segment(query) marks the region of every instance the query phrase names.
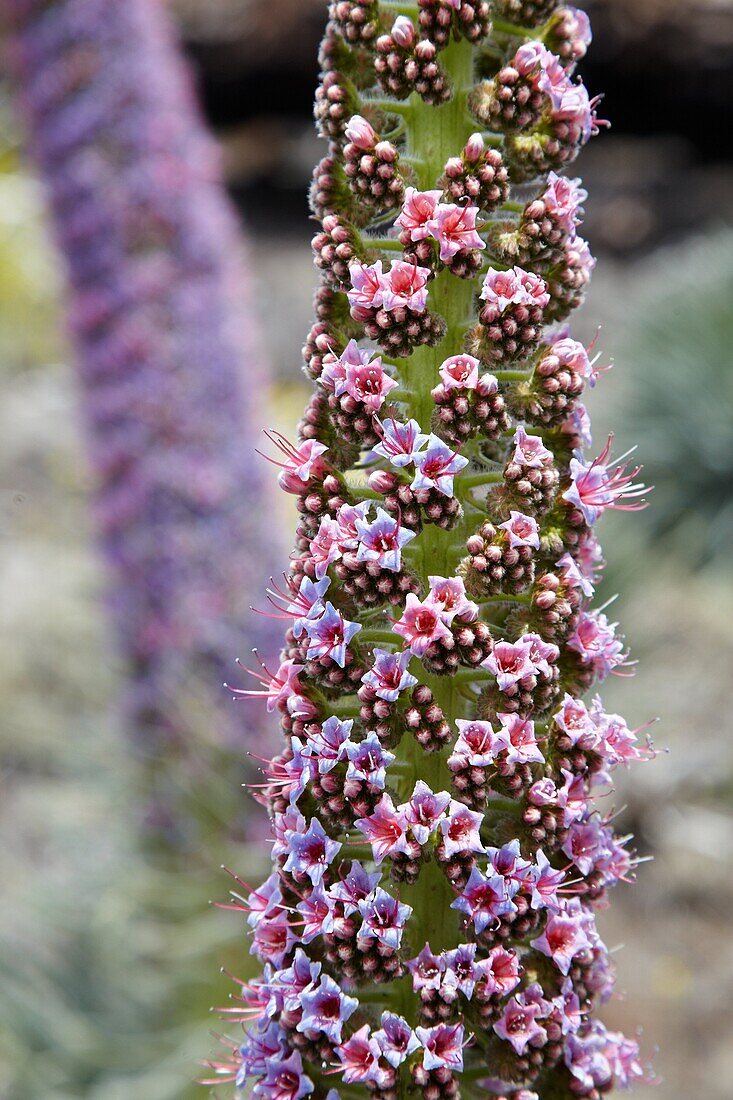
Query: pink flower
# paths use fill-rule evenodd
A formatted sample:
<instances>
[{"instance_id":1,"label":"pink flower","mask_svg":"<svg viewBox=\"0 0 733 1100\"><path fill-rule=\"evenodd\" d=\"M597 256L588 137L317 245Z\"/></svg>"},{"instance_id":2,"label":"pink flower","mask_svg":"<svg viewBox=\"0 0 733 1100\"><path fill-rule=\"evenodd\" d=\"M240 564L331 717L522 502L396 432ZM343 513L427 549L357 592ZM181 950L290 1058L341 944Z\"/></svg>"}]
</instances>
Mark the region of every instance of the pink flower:
<instances>
[{"instance_id":1,"label":"pink flower","mask_svg":"<svg viewBox=\"0 0 733 1100\"><path fill-rule=\"evenodd\" d=\"M509 544L511 548L528 546L536 549L540 546L538 525L535 519L515 510L510 510L510 519L498 525L500 528L507 531L509 538Z\"/></svg>"},{"instance_id":2,"label":"pink flower","mask_svg":"<svg viewBox=\"0 0 733 1100\"><path fill-rule=\"evenodd\" d=\"M588 812L588 801L586 795L586 786L583 776L572 773L563 768L561 769L564 780L563 786L557 791L557 804L563 811L562 823L563 827L567 827L574 822L585 817Z\"/></svg>"},{"instance_id":3,"label":"pink flower","mask_svg":"<svg viewBox=\"0 0 733 1100\"><path fill-rule=\"evenodd\" d=\"M552 115L553 120L571 123L579 127L581 134L581 140L584 144L590 138L596 124L595 113L587 92L582 82L572 83L567 80L564 84L556 86L552 97L553 107Z\"/></svg>"},{"instance_id":4,"label":"pink flower","mask_svg":"<svg viewBox=\"0 0 733 1100\"><path fill-rule=\"evenodd\" d=\"M506 1005L500 1018L494 1025L494 1030L499 1037L509 1042L518 1056L522 1056L533 1039L546 1040L546 1032L537 1021L537 1016L542 1014L541 1006L535 1003L524 1003L523 994L513 996Z\"/></svg>"},{"instance_id":5,"label":"pink flower","mask_svg":"<svg viewBox=\"0 0 733 1100\"><path fill-rule=\"evenodd\" d=\"M534 723L530 719L524 718L516 714L500 713L498 716L509 743L505 758L508 763L526 764L534 762L543 763L544 757L538 746L534 733Z\"/></svg>"},{"instance_id":6,"label":"pink flower","mask_svg":"<svg viewBox=\"0 0 733 1100\"><path fill-rule=\"evenodd\" d=\"M440 1024L430 1028L416 1027L415 1032L424 1050L423 1059L423 1067L427 1070L446 1069L457 1072L461 1072L463 1068L463 1055L464 1029L462 1024Z\"/></svg>"},{"instance_id":7,"label":"pink flower","mask_svg":"<svg viewBox=\"0 0 733 1100\"><path fill-rule=\"evenodd\" d=\"M321 521L318 530L311 540L310 545L310 553L315 566L315 573L318 580L323 579L330 565L342 556L341 540L342 536L342 530L337 520L324 515Z\"/></svg>"},{"instance_id":8,"label":"pink flower","mask_svg":"<svg viewBox=\"0 0 733 1100\"><path fill-rule=\"evenodd\" d=\"M554 565L559 571L559 576L562 582L567 588L580 590L585 597L589 599L594 595L594 586L581 570L572 555L565 553Z\"/></svg>"},{"instance_id":9,"label":"pink flower","mask_svg":"<svg viewBox=\"0 0 733 1100\"><path fill-rule=\"evenodd\" d=\"M413 459L416 470L415 476L411 485L411 490L434 489L446 496L453 496L453 477L468 465L468 460L453 450L437 436L432 434L428 437L426 450L415 454Z\"/></svg>"},{"instance_id":10,"label":"pink flower","mask_svg":"<svg viewBox=\"0 0 733 1100\"><path fill-rule=\"evenodd\" d=\"M383 275L380 279L382 308L388 312L404 307L420 313L425 311L428 296L427 283L431 270L402 260L392 260L390 272Z\"/></svg>"},{"instance_id":11,"label":"pink flower","mask_svg":"<svg viewBox=\"0 0 733 1100\"><path fill-rule=\"evenodd\" d=\"M232 688L226 685L236 698L263 698L267 700L267 711L271 712L278 708L288 708L291 698L302 698L303 689L299 678L304 669L304 665L296 663L293 659L287 659L280 664L276 673L272 674L263 664L261 673L246 669L245 670L258 679L262 689L256 690Z\"/></svg>"},{"instance_id":12,"label":"pink flower","mask_svg":"<svg viewBox=\"0 0 733 1100\"><path fill-rule=\"evenodd\" d=\"M407 961L406 966L412 977L412 987L414 992L420 992L424 989L433 991L439 989L442 981L442 977L445 971L445 956L437 956L433 954L427 942L418 955L412 959Z\"/></svg>"},{"instance_id":13,"label":"pink flower","mask_svg":"<svg viewBox=\"0 0 733 1100\"><path fill-rule=\"evenodd\" d=\"M340 507L335 518L339 528L339 546L342 551L357 549L359 542L359 532L357 522L365 522L371 509L372 502L368 500L355 505L345 504Z\"/></svg>"},{"instance_id":14,"label":"pink flower","mask_svg":"<svg viewBox=\"0 0 733 1100\"><path fill-rule=\"evenodd\" d=\"M520 982L520 964L519 959L515 951L500 946L491 949L487 958L478 962L477 966L481 971L489 992L499 993L501 996L505 996L513 990Z\"/></svg>"},{"instance_id":15,"label":"pink flower","mask_svg":"<svg viewBox=\"0 0 733 1100\"><path fill-rule=\"evenodd\" d=\"M278 432L271 431L266 434L268 439L275 444L285 461L280 461L273 459L267 459L282 469L278 477L278 484L284 491L298 495L306 488L311 479L317 477L327 469L327 464L320 458L329 448L325 445L313 439L302 441L296 447Z\"/></svg>"},{"instance_id":16,"label":"pink flower","mask_svg":"<svg viewBox=\"0 0 733 1100\"><path fill-rule=\"evenodd\" d=\"M496 678L499 689L505 691L513 686L525 677L534 675L536 670L531 658L531 644L523 639L513 643L500 641L495 644L491 653L482 663L482 667L487 668Z\"/></svg>"},{"instance_id":17,"label":"pink flower","mask_svg":"<svg viewBox=\"0 0 733 1100\"><path fill-rule=\"evenodd\" d=\"M542 468L551 464L554 457L551 451L545 447L542 439L538 436L529 435L521 425L515 430L514 443L514 450L510 461L529 468Z\"/></svg>"},{"instance_id":18,"label":"pink flower","mask_svg":"<svg viewBox=\"0 0 733 1100\"><path fill-rule=\"evenodd\" d=\"M593 369L586 349L583 344L566 336L553 341L549 349L549 354L556 356L564 366L568 367L590 381L593 375Z\"/></svg>"},{"instance_id":19,"label":"pink flower","mask_svg":"<svg viewBox=\"0 0 733 1100\"><path fill-rule=\"evenodd\" d=\"M478 359L466 353L461 353L452 356L445 360L438 370L444 386L448 390L456 388L471 390L476 388L478 382L480 363Z\"/></svg>"},{"instance_id":20,"label":"pink flower","mask_svg":"<svg viewBox=\"0 0 733 1100\"><path fill-rule=\"evenodd\" d=\"M448 766L465 767L487 767L491 765L499 753L508 747L509 742L506 731L495 732L489 721L456 719L456 725L459 730L459 736L455 742Z\"/></svg>"},{"instance_id":21,"label":"pink flower","mask_svg":"<svg viewBox=\"0 0 733 1100\"><path fill-rule=\"evenodd\" d=\"M569 179L550 171L547 178L547 185L542 197L546 207L557 223L569 233L573 233L582 213L582 204L587 197L587 192L582 188L580 179Z\"/></svg>"},{"instance_id":22,"label":"pink flower","mask_svg":"<svg viewBox=\"0 0 733 1100\"><path fill-rule=\"evenodd\" d=\"M580 699L576 699L566 693L559 711L553 715L553 721L570 739L572 744L584 749L594 749L598 744L601 737L596 723L589 713L585 703Z\"/></svg>"},{"instance_id":23,"label":"pink flower","mask_svg":"<svg viewBox=\"0 0 733 1100\"><path fill-rule=\"evenodd\" d=\"M621 462L610 470L606 464L613 440L610 435L601 454L588 464L574 457L570 462L571 485L562 495L563 499L576 506L582 513L587 523L592 526L608 507L632 512L646 508L646 501L638 500L648 489L640 482L633 483L641 469L640 465L628 472L628 463Z\"/></svg>"},{"instance_id":24,"label":"pink flower","mask_svg":"<svg viewBox=\"0 0 733 1100\"><path fill-rule=\"evenodd\" d=\"M442 617L446 624L451 624L455 617L464 622L473 622L478 618L479 610L478 605L467 598L464 580L459 577L446 578L432 575L428 577L430 588L430 598L432 603L440 608Z\"/></svg>"},{"instance_id":25,"label":"pink flower","mask_svg":"<svg viewBox=\"0 0 733 1100\"><path fill-rule=\"evenodd\" d=\"M582 612L577 627L567 642L567 646L578 654L584 664L592 665L597 676L602 680L613 670L627 662L628 654L624 649L623 641L616 637L615 629L618 624L609 622L606 615L601 612Z\"/></svg>"},{"instance_id":26,"label":"pink flower","mask_svg":"<svg viewBox=\"0 0 733 1100\"><path fill-rule=\"evenodd\" d=\"M370 412L377 412L383 405L386 395L399 384L385 373L380 357L376 357L371 363L346 366L344 389L355 400L363 403Z\"/></svg>"},{"instance_id":27,"label":"pink flower","mask_svg":"<svg viewBox=\"0 0 733 1100\"><path fill-rule=\"evenodd\" d=\"M369 311L381 307L383 296L383 281L385 277L382 272L382 261L378 260L374 264L367 266L357 262L353 263L349 268L351 279L352 289L347 292L347 297L351 306L360 309Z\"/></svg>"},{"instance_id":28,"label":"pink flower","mask_svg":"<svg viewBox=\"0 0 733 1100\"><path fill-rule=\"evenodd\" d=\"M348 141L365 151L369 151L373 149L377 140L377 135L369 122L359 114L352 116L345 128L345 135Z\"/></svg>"},{"instance_id":29,"label":"pink flower","mask_svg":"<svg viewBox=\"0 0 733 1100\"><path fill-rule=\"evenodd\" d=\"M482 250L487 246L476 230L476 219L478 212L478 206L460 206L453 204L438 203L433 216L427 224L430 233L439 244L441 261L447 264L457 253L477 249Z\"/></svg>"},{"instance_id":30,"label":"pink flower","mask_svg":"<svg viewBox=\"0 0 733 1100\"><path fill-rule=\"evenodd\" d=\"M344 1084L350 1084L376 1083L380 1076L379 1060L380 1054L380 1049L374 1038L370 1037L370 1026L366 1024L359 1029L346 1041L336 1046L335 1051L341 1063L341 1069Z\"/></svg>"},{"instance_id":31,"label":"pink flower","mask_svg":"<svg viewBox=\"0 0 733 1100\"><path fill-rule=\"evenodd\" d=\"M442 617L440 608L429 597L424 601L420 601L414 593L408 593L405 608L401 617L393 626L393 631L404 638L405 645L416 657L422 657L433 643L443 640L452 640L452 634Z\"/></svg>"},{"instance_id":32,"label":"pink flower","mask_svg":"<svg viewBox=\"0 0 733 1100\"><path fill-rule=\"evenodd\" d=\"M443 845L446 858L450 858L455 854L469 851L478 853L483 852L483 846L480 835L480 829L484 815L478 812L472 811L461 803L451 800L448 806L447 816L441 820L439 826L442 836Z\"/></svg>"},{"instance_id":33,"label":"pink flower","mask_svg":"<svg viewBox=\"0 0 733 1100\"><path fill-rule=\"evenodd\" d=\"M555 109L560 105L564 91L569 83L569 79L558 57L538 41L531 41L522 45L515 54L512 64L522 76L533 76L539 89L547 95Z\"/></svg>"},{"instance_id":34,"label":"pink flower","mask_svg":"<svg viewBox=\"0 0 733 1100\"><path fill-rule=\"evenodd\" d=\"M384 794L371 815L355 820L355 825L371 844L374 861L379 864L389 855L409 852L407 837L408 824L404 812L395 808L391 798L388 794Z\"/></svg>"},{"instance_id":35,"label":"pink flower","mask_svg":"<svg viewBox=\"0 0 733 1100\"><path fill-rule=\"evenodd\" d=\"M560 903L557 897L557 893L565 879L565 871L553 868L544 852L540 849L537 853L536 861L531 873L530 880L532 894L530 903L532 908L537 910L545 908L555 910L559 908Z\"/></svg>"},{"instance_id":36,"label":"pink flower","mask_svg":"<svg viewBox=\"0 0 733 1100\"><path fill-rule=\"evenodd\" d=\"M398 808L399 812L403 812L412 832L413 837L419 845L424 846L437 828L451 800L450 795L444 791L433 793L429 786L422 780L417 780L413 793L409 801Z\"/></svg>"},{"instance_id":37,"label":"pink flower","mask_svg":"<svg viewBox=\"0 0 733 1100\"><path fill-rule=\"evenodd\" d=\"M530 942L531 946L551 958L562 974L567 976L574 957L591 945L582 926L580 917L562 911L550 915L541 935Z\"/></svg>"},{"instance_id":38,"label":"pink flower","mask_svg":"<svg viewBox=\"0 0 733 1100\"><path fill-rule=\"evenodd\" d=\"M368 365L373 357L373 352L359 349L356 341L352 339L348 343L341 355L328 362L324 366L319 379L320 383L327 389L332 391L337 396L341 396L346 390L346 373L349 366L356 367Z\"/></svg>"},{"instance_id":39,"label":"pink flower","mask_svg":"<svg viewBox=\"0 0 733 1100\"><path fill-rule=\"evenodd\" d=\"M559 648L552 643L548 643L539 635L533 632L527 632L520 640L530 643L530 656L537 672L548 676L552 676L552 667L557 661L559 657Z\"/></svg>"},{"instance_id":40,"label":"pink flower","mask_svg":"<svg viewBox=\"0 0 733 1100\"><path fill-rule=\"evenodd\" d=\"M406 187L404 203L400 214L394 224L407 232L411 241L416 242L427 238L431 232L428 223L432 219L437 206L440 202L442 195L441 190L434 190L422 192L413 187Z\"/></svg>"},{"instance_id":41,"label":"pink flower","mask_svg":"<svg viewBox=\"0 0 733 1100\"><path fill-rule=\"evenodd\" d=\"M544 280L534 272L521 270L521 268L515 267L521 287L522 293L518 300L522 304L538 306L543 309L550 300L550 295Z\"/></svg>"},{"instance_id":42,"label":"pink flower","mask_svg":"<svg viewBox=\"0 0 733 1100\"><path fill-rule=\"evenodd\" d=\"M518 274L525 274L521 268L516 267L507 271L500 271L490 267L485 277L480 295L481 299L494 306L498 316L511 304L518 303L522 300L522 285Z\"/></svg>"}]
</instances>

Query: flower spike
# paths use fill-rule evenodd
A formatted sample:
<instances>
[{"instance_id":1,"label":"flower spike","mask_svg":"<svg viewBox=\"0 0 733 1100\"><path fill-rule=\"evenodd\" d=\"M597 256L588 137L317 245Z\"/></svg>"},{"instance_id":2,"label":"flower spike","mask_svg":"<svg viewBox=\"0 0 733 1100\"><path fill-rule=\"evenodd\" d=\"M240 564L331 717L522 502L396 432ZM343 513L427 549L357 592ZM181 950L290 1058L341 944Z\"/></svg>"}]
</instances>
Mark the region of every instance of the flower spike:
<instances>
[{"instance_id":1,"label":"flower spike","mask_svg":"<svg viewBox=\"0 0 733 1100\"><path fill-rule=\"evenodd\" d=\"M267 705L279 716L285 743L255 794L272 813L274 870L262 886L234 896L264 970L231 1015L250 1022L236 1079L260 1097L329 1099L331 1078L356 1100L454 1100L484 1079L503 1100L597 1097L645 1078L636 1042L604 1029L594 1014L613 989L613 968L594 916L615 884L632 880L638 859L599 801L612 787L614 769L654 755L624 720L581 698L596 683L628 669L628 654L605 605L592 606L602 559L595 528L606 508L638 509L644 491L626 457L610 462L611 441L588 463L589 422L581 397L601 376L592 355L560 322L580 303L595 262L577 232L586 195L580 181L563 173L598 127L594 103L571 71L591 40L586 16L543 0L420 0L417 18L391 13L379 0L332 0L316 114L332 147L314 176L314 212L322 227L314 245L322 279L304 360L316 387L294 444L272 433L283 489L296 495L300 519L286 586L267 595L287 626L280 670L259 676ZM492 130L490 149L477 128Z\"/></svg>"}]
</instances>

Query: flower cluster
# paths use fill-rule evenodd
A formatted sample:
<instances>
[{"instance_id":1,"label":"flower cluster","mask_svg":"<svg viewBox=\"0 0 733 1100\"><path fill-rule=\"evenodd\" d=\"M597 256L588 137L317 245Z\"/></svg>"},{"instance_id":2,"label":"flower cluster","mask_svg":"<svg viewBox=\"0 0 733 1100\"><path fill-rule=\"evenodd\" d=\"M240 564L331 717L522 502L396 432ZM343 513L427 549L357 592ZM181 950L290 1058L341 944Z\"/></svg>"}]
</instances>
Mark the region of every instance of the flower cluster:
<instances>
[{"instance_id":1,"label":"flower cluster","mask_svg":"<svg viewBox=\"0 0 733 1100\"><path fill-rule=\"evenodd\" d=\"M264 885L234 899L247 918L264 975L240 988L245 1038L234 1060L219 1070L260 1096L332 1098L339 1088L385 1100L406 1096L450 1100L479 1086L507 1100L576 1096L589 1100L645 1077L636 1042L605 1029L595 1013L613 991L614 972L595 919L614 884L632 879L637 858L605 807L615 768L654 756L650 742L586 691L629 663L623 639L594 599L602 559L595 528L605 509L641 507L642 488L625 455L612 462L610 442L590 461L588 419L580 397L600 374L588 350L557 324L580 298L593 266L576 232L585 196L579 181L559 174L595 129L593 104L570 70L590 38L582 14L531 0L495 2L501 32L491 38L488 4L421 0L417 24L403 14L393 23L377 1L337 0L326 35L317 116L351 179L355 145L376 149L376 132L397 151L405 192L370 193L371 222L347 197L317 216L337 218L355 256L342 282L343 257L335 257L315 300L318 318L306 347L306 367L319 386L296 444L281 442L286 488L296 494L301 518L286 587L275 600L289 622L282 667L262 684L270 708L278 712L286 742L258 790L272 817L275 870ZM491 40L479 63L485 80L473 86L481 44ZM475 129L477 120L491 125L490 147Z\"/></svg>"}]
</instances>

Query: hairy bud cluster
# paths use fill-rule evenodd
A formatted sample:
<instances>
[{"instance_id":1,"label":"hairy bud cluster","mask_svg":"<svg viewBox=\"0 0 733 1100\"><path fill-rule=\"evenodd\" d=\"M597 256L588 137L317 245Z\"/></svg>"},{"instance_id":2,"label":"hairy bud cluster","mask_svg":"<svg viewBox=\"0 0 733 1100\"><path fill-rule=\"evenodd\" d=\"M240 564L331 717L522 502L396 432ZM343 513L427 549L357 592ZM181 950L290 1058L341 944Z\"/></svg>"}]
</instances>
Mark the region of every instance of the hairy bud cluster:
<instances>
[{"instance_id":1,"label":"hairy bud cluster","mask_svg":"<svg viewBox=\"0 0 733 1100\"><path fill-rule=\"evenodd\" d=\"M217 1074L274 1100L364 1095L450 1100L480 1081L496 1096L520 1100L574 1096L591 1099L644 1078L636 1042L605 1028L595 1013L613 989L613 969L594 918L612 885L632 877L635 859L603 808L614 767L654 756L653 748L588 690L629 661L617 628L592 602L602 558L594 527L606 508L641 508L637 470L610 459L610 443L593 459L582 391L599 377L587 350L558 325L581 300L594 263L577 232L585 196L579 181L558 174L597 128L592 102L570 69L590 39L583 13L542 0L420 0L418 19L390 18L385 5L339 1L332 6L316 112L322 132L332 140L327 167L317 171L315 259L323 278L303 359L317 389L293 444L273 434L281 486L296 496L301 520L290 572L268 598L288 625L281 666L261 673L261 694L279 718L286 742L256 794L271 815L274 871L262 885L234 899L246 919L263 975L239 986L245 1041Z\"/></svg>"}]
</instances>

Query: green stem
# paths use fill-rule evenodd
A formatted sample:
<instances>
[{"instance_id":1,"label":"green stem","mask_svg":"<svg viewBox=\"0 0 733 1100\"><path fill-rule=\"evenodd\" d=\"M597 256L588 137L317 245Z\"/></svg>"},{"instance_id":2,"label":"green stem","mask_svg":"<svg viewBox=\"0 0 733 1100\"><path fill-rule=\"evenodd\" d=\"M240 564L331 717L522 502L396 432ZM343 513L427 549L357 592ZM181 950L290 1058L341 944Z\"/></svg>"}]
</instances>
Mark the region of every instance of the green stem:
<instances>
[{"instance_id":1,"label":"green stem","mask_svg":"<svg viewBox=\"0 0 733 1100\"><path fill-rule=\"evenodd\" d=\"M476 126L467 109L467 93L473 84L473 47L466 40L452 41L440 55L441 63L454 89L450 101L438 107L426 105L416 94L410 98L411 121L407 134L407 156L415 158L416 185L422 190L435 189L449 157L458 155ZM445 358L462 350L467 319L473 316L475 287L472 280L462 280L443 269L430 284L429 307L446 321L446 337L435 347L421 347L398 365L401 387L411 394L411 414L425 431L429 429L435 408L430 390L439 382L439 368ZM423 867L416 883L402 888L401 897L415 910L410 929L410 947L417 953L428 939L434 952L456 947L462 938L460 921L450 906L455 894L440 866L432 860ZM460 527L449 533L426 523L419 539L415 541L413 563L426 591L428 575L452 576L461 557L461 545L472 529L472 520L464 514ZM449 789L451 778L444 751L426 754L413 738L404 736L396 751L400 761L411 765L410 785L421 778L435 791ZM454 677L426 676L426 681L449 723L468 712L468 701L464 699Z\"/></svg>"},{"instance_id":2,"label":"green stem","mask_svg":"<svg viewBox=\"0 0 733 1100\"><path fill-rule=\"evenodd\" d=\"M529 28L516 25L506 21L493 19L492 24L494 32L524 38L531 40L541 40L544 34L544 27Z\"/></svg>"}]
</instances>

